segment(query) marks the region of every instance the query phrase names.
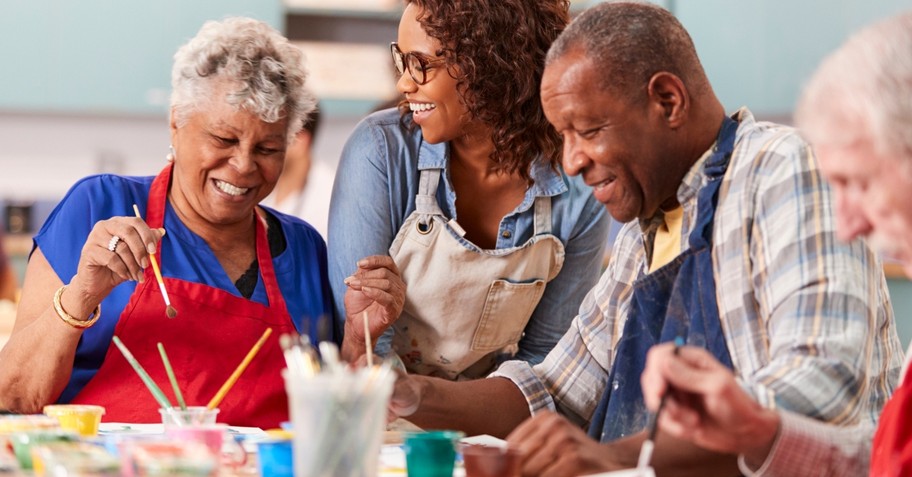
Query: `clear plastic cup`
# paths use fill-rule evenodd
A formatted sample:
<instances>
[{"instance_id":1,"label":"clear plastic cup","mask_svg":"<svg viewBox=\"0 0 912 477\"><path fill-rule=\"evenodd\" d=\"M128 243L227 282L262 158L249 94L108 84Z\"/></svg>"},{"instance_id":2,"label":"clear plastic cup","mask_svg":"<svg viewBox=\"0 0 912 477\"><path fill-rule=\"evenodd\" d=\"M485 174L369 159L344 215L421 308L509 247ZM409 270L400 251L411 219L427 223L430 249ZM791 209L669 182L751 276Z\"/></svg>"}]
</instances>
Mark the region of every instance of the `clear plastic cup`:
<instances>
[{"instance_id":1,"label":"clear plastic cup","mask_svg":"<svg viewBox=\"0 0 912 477\"><path fill-rule=\"evenodd\" d=\"M158 409L161 415L164 428L175 427L210 425L215 424L219 408L211 409L211 410L204 406L189 406L183 410L179 407L165 408Z\"/></svg>"},{"instance_id":2,"label":"clear plastic cup","mask_svg":"<svg viewBox=\"0 0 912 477\"><path fill-rule=\"evenodd\" d=\"M395 376L388 368L376 367L372 369L361 369L356 372L325 373L307 377L290 377L291 373L283 373L289 398L291 419L293 424L293 445L294 475L313 477L359 477L376 476L383 433L386 424L387 408Z\"/></svg>"},{"instance_id":3,"label":"clear plastic cup","mask_svg":"<svg viewBox=\"0 0 912 477\"><path fill-rule=\"evenodd\" d=\"M105 412L105 408L101 406L91 405L58 404L44 406L43 411L46 415L57 418L60 423L61 428L74 431L83 436L91 437L97 435L101 419Z\"/></svg>"}]
</instances>

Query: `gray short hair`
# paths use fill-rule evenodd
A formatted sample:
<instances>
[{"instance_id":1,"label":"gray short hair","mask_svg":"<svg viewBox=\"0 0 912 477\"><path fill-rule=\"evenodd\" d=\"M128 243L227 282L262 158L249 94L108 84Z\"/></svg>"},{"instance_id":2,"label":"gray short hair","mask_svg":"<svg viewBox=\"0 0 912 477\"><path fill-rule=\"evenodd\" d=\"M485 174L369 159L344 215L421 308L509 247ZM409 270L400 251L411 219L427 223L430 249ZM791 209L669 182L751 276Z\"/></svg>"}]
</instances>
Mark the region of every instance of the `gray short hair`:
<instances>
[{"instance_id":1,"label":"gray short hair","mask_svg":"<svg viewBox=\"0 0 912 477\"><path fill-rule=\"evenodd\" d=\"M852 36L845 44L825 58L805 88L796 110L796 122L810 142L835 146L847 146L861 140L870 141L878 153L912 160L912 12L907 12L895 17L870 25Z\"/></svg>"},{"instance_id":2,"label":"gray short hair","mask_svg":"<svg viewBox=\"0 0 912 477\"><path fill-rule=\"evenodd\" d=\"M546 65L550 65L565 55L579 49L601 69L603 79L601 87L634 101L645 99L647 81L655 74L662 71L671 73L681 78L691 93L704 92L709 85L691 38L685 29L671 13L661 7L648 3L627 1L602 3L588 9L575 18L552 45L546 58Z\"/></svg>"},{"instance_id":3,"label":"gray short hair","mask_svg":"<svg viewBox=\"0 0 912 477\"><path fill-rule=\"evenodd\" d=\"M243 108L264 121L273 123L287 117L289 141L301 127L304 119L315 108L316 100L304 86L307 75L302 52L274 29L262 21L240 17L206 22L194 38L180 48L173 57L171 105L176 123L180 128L202 104L213 99L212 95L219 86L227 84L230 91L223 100L238 108Z\"/></svg>"}]
</instances>

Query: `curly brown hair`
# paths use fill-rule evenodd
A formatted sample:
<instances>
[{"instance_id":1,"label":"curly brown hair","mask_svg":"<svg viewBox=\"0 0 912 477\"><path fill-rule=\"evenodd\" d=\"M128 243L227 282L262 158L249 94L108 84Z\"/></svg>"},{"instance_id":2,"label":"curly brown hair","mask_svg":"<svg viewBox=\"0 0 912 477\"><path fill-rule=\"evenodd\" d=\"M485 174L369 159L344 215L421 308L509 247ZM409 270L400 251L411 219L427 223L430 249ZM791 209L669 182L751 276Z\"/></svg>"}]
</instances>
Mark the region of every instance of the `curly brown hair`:
<instances>
[{"instance_id":1,"label":"curly brown hair","mask_svg":"<svg viewBox=\"0 0 912 477\"><path fill-rule=\"evenodd\" d=\"M422 8L418 20L427 34L441 43L442 48L435 54L444 58L450 71L458 71L457 88L471 116L491 126L494 149L491 158L496 170L518 174L529 181L530 164L540 155L554 168L560 163L561 138L548 122L541 107L539 90L547 51L554 40L563 31L569 20L567 0L405 0Z\"/></svg>"}]
</instances>

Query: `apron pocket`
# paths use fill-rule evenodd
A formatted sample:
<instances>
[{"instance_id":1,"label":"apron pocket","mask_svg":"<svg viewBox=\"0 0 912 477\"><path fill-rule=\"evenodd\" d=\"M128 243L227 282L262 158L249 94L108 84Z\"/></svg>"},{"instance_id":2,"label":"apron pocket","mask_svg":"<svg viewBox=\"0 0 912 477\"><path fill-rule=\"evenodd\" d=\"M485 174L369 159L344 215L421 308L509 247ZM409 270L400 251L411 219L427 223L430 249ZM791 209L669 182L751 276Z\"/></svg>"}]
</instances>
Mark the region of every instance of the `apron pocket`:
<instances>
[{"instance_id":1,"label":"apron pocket","mask_svg":"<svg viewBox=\"0 0 912 477\"><path fill-rule=\"evenodd\" d=\"M514 283L501 279L493 281L488 291L482 315L475 331L472 343L472 349L476 351L495 351L517 343L520 339L526 325L545 290L545 280L539 279L525 283Z\"/></svg>"}]
</instances>

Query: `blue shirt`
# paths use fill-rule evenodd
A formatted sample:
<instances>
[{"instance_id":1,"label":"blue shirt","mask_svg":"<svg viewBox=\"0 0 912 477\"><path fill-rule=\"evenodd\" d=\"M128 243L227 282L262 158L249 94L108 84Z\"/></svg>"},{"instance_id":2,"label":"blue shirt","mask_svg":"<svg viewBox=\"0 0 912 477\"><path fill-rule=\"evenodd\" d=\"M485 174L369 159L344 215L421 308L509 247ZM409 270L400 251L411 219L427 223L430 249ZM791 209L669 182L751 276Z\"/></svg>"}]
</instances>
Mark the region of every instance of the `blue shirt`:
<instances>
[{"instance_id":1,"label":"blue shirt","mask_svg":"<svg viewBox=\"0 0 912 477\"><path fill-rule=\"evenodd\" d=\"M437 192L437 201L446 216L454 219L457 198L449 177L449 148L447 143L431 144L424 141L419 127L409 131L401 126L398 110L392 109L374 113L360 122L345 145L336 175L330 209L329 232L329 271L335 309L340 322L344 319L344 279L355 271L357 260L369 255L388 255L390 246L406 218L414 211L419 179L419 168L442 168L444 173ZM519 247L534 235L534 203L536 196L552 197L552 232L565 246L565 262L559 275L549 283L525 330L516 358L535 363L542 360L568 328L586 293L597 282L607 237L609 217L602 205L596 201L581 179L567 177L562 171L556 172L542 160L534 161L530 171L534 182L517 208L502 219L495 249ZM390 344L385 338L377 347L378 352L385 352ZM446 293L446 286L441 286L440 293Z\"/></svg>"},{"instance_id":2,"label":"blue shirt","mask_svg":"<svg viewBox=\"0 0 912 477\"><path fill-rule=\"evenodd\" d=\"M113 175L99 175L85 178L76 183L54 210L34 239L35 246L39 247L60 279L66 284L75 275L82 248L95 223L116 216L133 216L132 204L136 204L144 216L148 200L148 194L154 177L124 177ZM285 251L273 258L276 278L295 326L300 331L316 338L318 318L332 315L327 277L326 247L320 235L309 225L297 218L271 211L281 224L287 245ZM164 222L165 234L160 259L162 275L216 287L240 297L240 293L225 272L206 242L184 226L169 203L166 207ZM120 283L102 302L102 315L95 325L85 330L79 342L69 383L59 398L59 402L69 402L95 374L102 364L120 316L136 286L136 281ZM266 290L260 276L250 300L268 305Z\"/></svg>"}]
</instances>

